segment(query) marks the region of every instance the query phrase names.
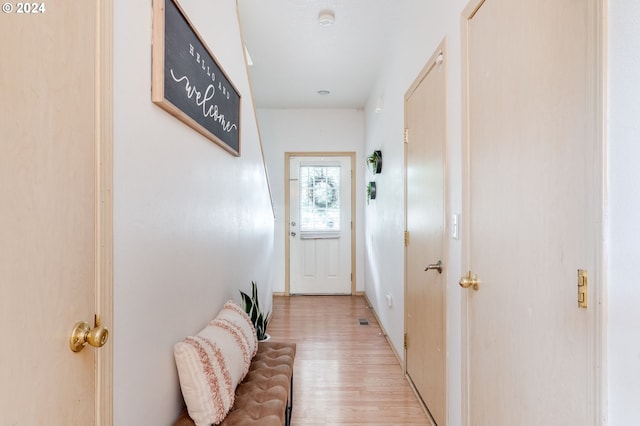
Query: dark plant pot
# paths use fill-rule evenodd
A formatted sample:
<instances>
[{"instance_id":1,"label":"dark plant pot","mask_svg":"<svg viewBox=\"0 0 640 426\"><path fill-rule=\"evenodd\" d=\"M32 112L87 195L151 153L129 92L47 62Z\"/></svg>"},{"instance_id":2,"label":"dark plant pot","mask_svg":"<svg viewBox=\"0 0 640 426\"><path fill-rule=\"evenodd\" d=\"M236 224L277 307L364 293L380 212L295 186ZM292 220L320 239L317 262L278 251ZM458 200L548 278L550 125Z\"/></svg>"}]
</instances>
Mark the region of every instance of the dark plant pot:
<instances>
[{"instance_id":1,"label":"dark plant pot","mask_svg":"<svg viewBox=\"0 0 640 426\"><path fill-rule=\"evenodd\" d=\"M375 150L377 151L374 151L377 157L375 162L373 165L374 174L377 174L381 173L382 169L382 152L379 150Z\"/></svg>"},{"instance_id":2,"label":"dark plant pot","mask_svg":"<svg viewBox=\"0 0 640 426\"><path fill-rule=\"evenodd\" d=\"M367 157L367 163L368 167L373 174L377 174L381 173L382 169L382 152L379 150L375 150L371 155Z\"/></svg>"},{"instance_id":3,"label":"dark plant pot","mask_svg":"<svg viewBox=\"0 0 640 426\"><path fill-rule=\"evenodd\" d=\"M368 183L368 193L369 199L376 199L376 191L377 193L376 187L376 183L372 181Z\"/></svg>"}]
</instances>

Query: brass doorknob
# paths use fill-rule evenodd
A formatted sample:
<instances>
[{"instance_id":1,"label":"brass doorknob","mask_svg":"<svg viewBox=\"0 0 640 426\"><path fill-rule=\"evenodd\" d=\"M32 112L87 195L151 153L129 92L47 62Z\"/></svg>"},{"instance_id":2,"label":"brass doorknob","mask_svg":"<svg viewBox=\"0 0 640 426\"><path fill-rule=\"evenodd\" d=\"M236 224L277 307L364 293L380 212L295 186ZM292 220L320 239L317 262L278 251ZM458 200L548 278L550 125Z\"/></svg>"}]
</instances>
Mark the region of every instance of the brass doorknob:
<instances>
[{"instance_id":1,"label":"brass doorknob","mask_svg":"<svg viewBox=\"0 0 640 426\"><path fill-rule=\"evenodd\" d=\"M479 283L477 275L472 273L470 270L467 275L467 276L461 278L459 282L459 285L463 288L468 289L466 288L471 288L476 291L479 289Z\"/></svg>"},{"instance_id":2,"label":"brass doorknob","mask_svg":"<svg viewBox=\"0 0 640 426\"><path fill-rule=\"evenodd\" d=\"M103 346L108 341L108 329L100 324L99 316L96 316L94 321L95 325L93 329L89 323L82 321L78 322L73 328L69 342L71 350L74 352L78 352L82 350L87 343L92 346L98 348Z\"/></svg>"}]
</instances>

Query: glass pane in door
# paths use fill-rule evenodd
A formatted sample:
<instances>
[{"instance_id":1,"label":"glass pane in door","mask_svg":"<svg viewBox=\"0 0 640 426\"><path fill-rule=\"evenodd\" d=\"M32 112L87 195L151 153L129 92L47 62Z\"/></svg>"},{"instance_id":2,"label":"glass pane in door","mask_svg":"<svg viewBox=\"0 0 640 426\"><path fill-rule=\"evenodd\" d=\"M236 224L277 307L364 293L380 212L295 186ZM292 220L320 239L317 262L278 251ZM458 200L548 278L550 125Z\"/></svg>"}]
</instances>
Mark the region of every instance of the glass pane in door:
<instances>
[{"instance_id":1,"label":"glass pane in door","mask_svg":"<svg viewBox=\"0 0 640 426\"><path fill-rule=\"evenodd\" d=\"M299 180L300 184L300 232L333 233L340 231L340 166L300 166Z\"/></svg>"}]
</instances>

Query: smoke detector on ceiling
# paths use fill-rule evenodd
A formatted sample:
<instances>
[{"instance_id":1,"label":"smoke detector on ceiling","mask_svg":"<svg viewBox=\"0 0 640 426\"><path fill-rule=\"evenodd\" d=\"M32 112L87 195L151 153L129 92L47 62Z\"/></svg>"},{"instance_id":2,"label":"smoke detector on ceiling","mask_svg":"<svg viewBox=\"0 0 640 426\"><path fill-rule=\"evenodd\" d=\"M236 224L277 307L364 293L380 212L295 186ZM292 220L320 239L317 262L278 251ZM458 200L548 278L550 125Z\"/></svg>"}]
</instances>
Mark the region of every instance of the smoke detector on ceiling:
<instances>
[{"instance_id":1,"label":"smoke detector on ceiling","mask_svg":"<svg viewBox=\"0 0 640 426\"><path fill-rule=\"evenodd\" d=\"M325 27L334 25L335 21L335 13L331 10L321 10L318 16L318 21L319 25Z\"/></svg>"}]
</instances>

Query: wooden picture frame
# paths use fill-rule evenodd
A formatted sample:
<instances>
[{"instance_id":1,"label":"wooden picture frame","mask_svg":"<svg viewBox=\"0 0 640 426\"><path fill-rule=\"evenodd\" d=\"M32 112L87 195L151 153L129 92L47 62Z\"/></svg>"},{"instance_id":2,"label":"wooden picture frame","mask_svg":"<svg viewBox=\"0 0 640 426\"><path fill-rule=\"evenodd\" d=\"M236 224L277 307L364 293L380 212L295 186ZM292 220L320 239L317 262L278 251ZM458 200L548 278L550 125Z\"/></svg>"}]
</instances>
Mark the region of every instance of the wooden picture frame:
<instances>
[{"instance_id":1,"label":"wooden picture frame","mask_svg":"<svg viewBox=\"0 0 640 426\"><path fill-rule=\"evenodd\" d=\"M152 102L156 104L223 148L235 156L240 156L240 141L241 95L206 44L176 0L153 0L152 59Z\"/></svg>"}]
</instances>

